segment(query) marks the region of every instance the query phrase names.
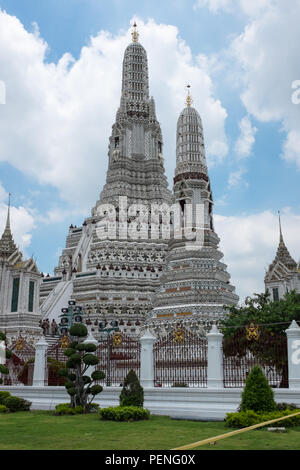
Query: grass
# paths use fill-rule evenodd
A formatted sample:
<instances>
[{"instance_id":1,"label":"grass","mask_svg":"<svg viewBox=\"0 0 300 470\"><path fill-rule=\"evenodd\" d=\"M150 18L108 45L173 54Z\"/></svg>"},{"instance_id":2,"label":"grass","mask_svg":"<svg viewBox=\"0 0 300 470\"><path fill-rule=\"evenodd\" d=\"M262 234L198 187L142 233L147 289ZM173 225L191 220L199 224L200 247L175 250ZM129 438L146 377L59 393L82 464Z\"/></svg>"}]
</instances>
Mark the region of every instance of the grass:
<instances>
[{"instance_id":1,"label":"grass","mask_svg":"<svg viewBox=\"0 0 300 470\"><path fill-rule=\"evenodd\" d=\"M167 450L231 431L221 422L211 422L207 423L175 420L162 416L152 416L149 421L126 423L106 422L99 420L97 414L56 417L49 411L33 411L0 415L0 450ZM300 450L300 427L290 428L286 434L277 434L262 430L250 431L239 436L229 438L212 445L202 446L200 450L238 450Z\"/></svg>"}]
</instances>

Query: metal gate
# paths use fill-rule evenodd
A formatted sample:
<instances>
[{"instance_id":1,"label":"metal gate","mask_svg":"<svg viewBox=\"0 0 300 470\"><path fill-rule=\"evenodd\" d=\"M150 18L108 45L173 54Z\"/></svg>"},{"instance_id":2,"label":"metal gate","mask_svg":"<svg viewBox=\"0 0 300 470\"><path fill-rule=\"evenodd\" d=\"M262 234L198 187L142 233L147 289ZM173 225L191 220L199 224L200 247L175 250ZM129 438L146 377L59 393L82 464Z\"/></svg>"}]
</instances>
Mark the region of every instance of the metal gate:
<instances>
[{"instance_id":1,"label":"metal gate","mask_svg":"<svg viewBox=\"0 0 300 470\"><path fill-rule=\"evenodd\" d=\"M140 364L141 346L138 338L132 337L120 333L116 333L112 336L108 336L100 342L95 353L99 360L96 370L102 371L106 374L106 378L100 382L102 385L113 386L122 386L126 376L131 369L134 370L138 377L140 377Z\"/></svg>"},{"instance_id":2,"label":"metal gate","mask_svg":"<svg viewBox=\"0 0 300 470\"><path fill-rule=\"evenodd\" d=\"M62 386L65 382L65 378L58 375L59 369L64 368L68 358L64 353L65 349L68 348L70 341L69 337L65 335L60 338L57 342L48 349L47 354L47 359L46 370L47 372L46 377L48 377L48 386Z\"/></svg>"},{"instance_id":3,"label":"metal gate","mask_svg":"<svg viewBox=\"0 0 300 470\"><path fill-rule=\"evenodd\" d=\"M178 328L159 340L154 346L154 380L155 386L168 387L207 387L207 339L197 335L184 328Z\"/></svg>"},{"instance_id":4,"label":"metal gate","mask_svg":"<svg viewBox=\"0 0 300 470\"><path fill-rule=\"evenodd\" d=\"M6 364L9 370L9 375L3 377L4 381L4 385L32 385L33 377L33 373L35 353L35 348L31 345L20 335L18 338L8 349L13 353L11 358L7 362Z\"/></svg>"},{"instance_id":5,"label":"metal gate","mask_svg":"<svg viewBox=\"0 0 300 470\"><path fill-rule=\"evenodd\" d=\"M262 368L267 378L270 385L275 388L288 388L288 369L287 346L287 338L264 328L259 329L252 325L248 330L244 328L239 329L234 335L223 340L223 363L224 387L243 387L247 377L253 366L258 365ZM253 331L251 335L251 327Z\"/></svg>"}]
</instances>

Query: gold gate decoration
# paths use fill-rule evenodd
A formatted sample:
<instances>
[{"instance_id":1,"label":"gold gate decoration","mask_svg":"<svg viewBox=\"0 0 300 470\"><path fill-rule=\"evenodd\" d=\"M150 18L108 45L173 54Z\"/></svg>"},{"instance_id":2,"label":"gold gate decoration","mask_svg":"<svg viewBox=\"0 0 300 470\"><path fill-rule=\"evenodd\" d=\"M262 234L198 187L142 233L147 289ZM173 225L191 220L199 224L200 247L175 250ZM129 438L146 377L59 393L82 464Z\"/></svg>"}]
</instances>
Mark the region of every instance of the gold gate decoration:
<instances>
[{"instance_id":1,"label":"gold gate decoration","mask_svg":"<svg viewBox=\"0 0 300 470\"><path fill-rule=\"evenodd\" d=\"M184 330L180 328L178 328L178 329L174 331L174 341L176 344L180 342L183 343L184 341Z\"/></svg>"},{"instance_id":2,"label":"gold gate decoration","mask_svg":"<svg viewBox=\"0 0 300 470\"><path fill-rule=\"evenodd\" d=\"M116 333L113 337L113 347L121 346L123 341L122 334L118 333Z\"/></svg>"},{"instance_id":3,"label":"gold gate decoration","mask_svg":"<svg viewBox=\"0 0 300 470\"><path fill-rule=\"evenodd\" d=\"M23 348L24 343L24 339L21 337L20 336L17 340L15 345L16 351L21 351Z\"/></svg>"},{"instance_id":4,"label":"gold gate decoration","mask_svg":"<svg viewBox=\"0 0 300 470\"><path fill-rule=\"evenodd\" d=\"M259 327L257 326L253 323L251 323L250 326L246 327L246 337L248 341L249 341L253 340L258 341L259 337Z\"/></svg>"},{"instance_id":5,"label":"gold gate decoration","mask_svg":"<svg viewBox=\"0 0 300 470\"><path fill-rule=\"evenodd\" d=\"M64 349L68 348L68 347L70 343L69 337L67 335L63 335L60 341L61 348L62 347Z\"/></svg>"}]
</instances>

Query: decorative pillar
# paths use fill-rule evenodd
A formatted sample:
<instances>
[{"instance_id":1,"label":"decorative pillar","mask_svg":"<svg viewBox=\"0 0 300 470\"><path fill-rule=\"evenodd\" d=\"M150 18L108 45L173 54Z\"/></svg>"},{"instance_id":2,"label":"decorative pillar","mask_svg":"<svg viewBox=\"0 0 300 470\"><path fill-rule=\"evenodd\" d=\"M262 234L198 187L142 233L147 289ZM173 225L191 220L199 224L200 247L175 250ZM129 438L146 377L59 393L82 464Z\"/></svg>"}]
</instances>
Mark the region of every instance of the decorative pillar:
<instances>
[{"instance_id":1,"label":"decorative pillar","mask_svg":"<svg viewBox=\"0 0 300 470\"><path fill-rule=\"evenodd\" d=\"M91 330L86 340L82 343L86 343L93 344L97 347L98 346L98 342L94 337L92 334ZM96 366L90 366L87 370L85 374L86 375L90 377L91 377L91 374L96 370Z\"/></svg>"},{"instance_id":2,"label":"decorative pillar","mask_svg":"<svg viewBox=\"0 0 300 470\"><path fill-rule=\"evenodd\" d=\"M294 319L289 328L285 331L287 336L288 360L289 387L291 389L300 389L300 328Z\"/></svg>"},{"instance_id":3,"label":"decorative pillar","mask_svg":"<svg viewBox=\"0 0 300 470\"><path fill-rule=\"evenodd\" d=\"M220 389L224 387L223 382L223 356L222 347L223 335L217 328L216 324L213 324L211 331L207 334L208 346L208 357L207 380L207 387Z\"/></svg>"},{"instance_id":4,"label":"decorative pillar","mask_svg":"<svg viewBox=\"0 0 300 470\"><path fill-rule=\"evenodd\" d=\"M140 338L141 346L141 358L140 381L142 388L149 388L154 387L154 363L153 350L153 346L156 341L156 337L153 336L148 328L144 335Z\"/></svg>"},{"instance_id":5,"label":"decorative pillar","mask_svg":"<svg viewBox=\"0 0 300 470\"><path fill-rule=\"evenodd\" d=\"M48 377L46 377L47 366L46 359L46 353L48 348L48 344L43 336L39 340L35 347L36 348L35 355L34 369L33 380L33 386L44 387L48 382Z\"/></svg>"}]
</instances>

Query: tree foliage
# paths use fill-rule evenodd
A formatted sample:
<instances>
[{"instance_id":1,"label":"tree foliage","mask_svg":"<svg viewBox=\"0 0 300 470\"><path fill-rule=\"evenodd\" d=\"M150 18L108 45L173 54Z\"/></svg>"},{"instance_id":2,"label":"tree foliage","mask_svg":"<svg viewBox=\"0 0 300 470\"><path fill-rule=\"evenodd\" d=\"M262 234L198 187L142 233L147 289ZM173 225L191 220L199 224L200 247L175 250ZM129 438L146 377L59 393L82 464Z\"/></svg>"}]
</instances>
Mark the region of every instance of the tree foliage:
<instances>
[{"instance_id":1,"label":"tree foliage","mask_svg":"<svg viewBox=\"0 0 300 470\"><path fill-rule=\"evenodd\" d=\"M228 311L228 315L221 323L222 331L225 337L231 337L238 327L248 325L252 322L256 324L265 324L268 331L282 335L285 335L285 331L289 326L293 320L300 321L300 295L294 291L287 293L284 298L277 301L271 301L269 290L261 294L254 294L254 297L247 297L243 306L239 307L231 305L223 307ZM273 324L272 326L268 324Z\"/></svg>"},{"instance_id":2,"label":"tree foliage","mask_svg":"<svg viewBox=\"0 0 300 470\"><path fill-rule=\"evenodd\" d=\"M265 412L274 411L277 409L276 404L274 398L274 393L267 380L262 370L259 366L254 366L248 376L246 380L245 386L242 395L242 399L240 409L243 412L249 410L257 412Z\"/></svg>"},{"instance_id":3,"label":"tree foliage","mask_svg":"<svg viewBox=\"0 0 300 470\"><path fill-rule=\"evenodd\" d=\"M120 407L127 406L132 406L143 407L144 399L144 391L134 370L130 370L127 375L125 379L124 384L120 396Z\"/></svg>"},{"instance_id":4,"label":"tree foliage","mask_svg":"<svg viewBox=\"0 0 300 470\"><path fill-rule=\"evenodd\" d=\"M88 333L84 324L76 324L70 328L70 333L74 339L64 353L68 358L66 363L66 367L59 371L59 375L65 378L65 386L71 398L71 408L81 406L84 412L88 412L90 408L91 403L95 396L102 392L103 387L94 383L105 378L104 372L100 371L95 371L90 375L85 375L89 367L97 365L100 362L96 355L92 354L91 352L96 350L96 346L91 343L84 343L83 341Z\"/></svg>"},{"instance_id":5,"label":"tree foliage","mask_svg":"<svg viewBox=\"0 0 300 470\"><path fill-rule=\"evenodd\" d=\"M9 370L5 365L1 364L0 365L0 374L5 375L9 375ZM0 332L0 341L2 341L6 342L6 335L1 330ZM6 353L6 359L10 359L12 356L12 352L6 348L5 355ZM0 384L4 383L3 382L3 378L0 377Z\"/></svg>"},{"instance_id":6,"label":"tree foliage","mask_svg":"<svg viewBox=\"0 0 300 470\"><path fill-rule=\"evenodd\" d=\"M247 297L244 305L240 307L234 306L225 306L224 308L228 311L228 315L220 324L224 338L223 350L226 356L234 355L243 356L249 351L262 362L271 367L275 367L278 372L282 374L282 382L281 386L286 386L288 373L287 357L286 336L285 330L289 327L293 320L300 321L300 295L294 291L288 293L281 299L277 301L271 301L270 294L267 290L264 294L256 294L252 297ZM258 338L249 340L246 335L246 331L245 327L251 324L258 325Z\"/></svg>"}]
</instances>

